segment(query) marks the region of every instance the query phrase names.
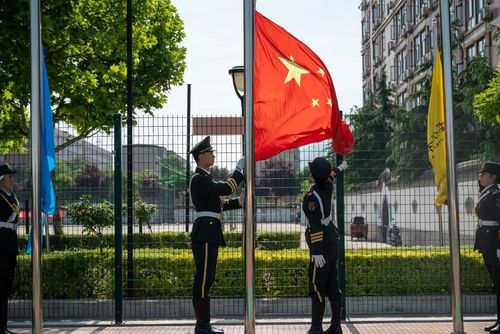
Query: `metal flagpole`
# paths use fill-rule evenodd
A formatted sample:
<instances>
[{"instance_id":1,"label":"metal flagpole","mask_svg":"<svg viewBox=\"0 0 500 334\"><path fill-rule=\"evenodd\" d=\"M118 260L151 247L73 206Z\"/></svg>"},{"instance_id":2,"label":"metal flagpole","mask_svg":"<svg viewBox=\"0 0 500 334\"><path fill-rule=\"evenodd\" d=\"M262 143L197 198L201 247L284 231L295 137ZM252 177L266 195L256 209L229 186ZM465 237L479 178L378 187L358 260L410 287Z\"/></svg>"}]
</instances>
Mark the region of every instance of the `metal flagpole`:
<instances>
[{"instance_id":1,"label":"metal flagpole","mask_svg":"<svg viewBox=\"0 0 500 334\"><path fill-rule=\"evenodd\" d=\"M41 272L41 248L40 203L40 144L41 98L42 94L41 73L41 41L40 18L40 0L30 0L30 28L31 56L31 143L32 175L33 216L32 241L32 307L33 311L32 334L43 334L42 304L41 281L42 277Z\"/></svg>"},{"instance_id":2,"label":"metal flagpole","mask_svg":"<svg viewBox=\"0 0 500 334\"><path fill-rule=\"evenodd\" d=\"M440 0L441 33L442 43L443 70L445 117L446 141L447 169L448 206L450 246L450 251L452 270L452 304L453 334L464 334L461 286L460 249L457 197L457 188L455 170L454 142L453 123L453 104L451 48L449 0Z\"/></svg>"},{"instance_id":3,"label":"metal flagpole","mask_svg":"<svg viewBox=\"0 0 500 334\"><path fill-rule=\"evenodd\" d=\"M254 247L254 216L253 185L254 175L253 114L253 90L254 56L254 36L255 14L255 0L244 0L244 57L245 79L245 89L244 93L245 99L245 125L244 129L245 137L245 146L244 150L246 174L245 185L246 196L245 217L244 238L245 270L245 310L244 325L246 334L255 334L255 299L254 276L254 264L255 260Z\"/></svg>"}]
</instances>

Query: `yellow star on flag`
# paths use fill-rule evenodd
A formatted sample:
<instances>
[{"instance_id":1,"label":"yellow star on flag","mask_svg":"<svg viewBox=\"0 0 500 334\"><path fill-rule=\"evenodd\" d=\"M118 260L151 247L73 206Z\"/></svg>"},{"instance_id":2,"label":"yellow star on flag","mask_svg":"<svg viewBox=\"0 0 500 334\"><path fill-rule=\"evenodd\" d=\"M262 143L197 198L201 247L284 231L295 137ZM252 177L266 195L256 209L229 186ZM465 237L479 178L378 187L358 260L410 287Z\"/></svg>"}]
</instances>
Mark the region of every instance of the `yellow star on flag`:
<instances>
[{"instance_id":1,"label":"yellow star on flag","mask_svg":"<svg viewBox=\"0 0 500 334\"><path fill-rule=\"evenodd\" d=\"M330 106L332 106L332 102L331 98L328 98L327 100L327 104Z\"/></svg>"},{"instance_id":2,"label":"yellow star on flag","mask_svg":"<svg viewBox=\"0 0 500 334\"><path fill-rule=\"evenodd\" d=\"M300 88L301 76L301 75L310 73L309 71L301 67L295 63L293 58L291 55L290 60L279 57L279 60L287 67L288 71L287 77L285 79L284 83L288 83L290 80L294 79Z\"/></svg>"},{"instance_id":3,"label":"yellow star on flag","mask_svg":"<svg viewBox=\"0 0 500 334\"><path fill-rule=\"evenodd\" d=\"M317 72L318 73L323 77L325 76L325 73L323 69L321 68L319 68Z\"/></svg>"},{"instance_id":4,"label":"yellow star on flag","mask_svg":"<svg viewBox=\"0 0 500 334\"><path fill-rule=\"evenodd\" d=\"M319 99L312 99L312 103L311 106L313 107L317 106L317 107L321 106L319 104Z\"/></svg>"}]
</instances>

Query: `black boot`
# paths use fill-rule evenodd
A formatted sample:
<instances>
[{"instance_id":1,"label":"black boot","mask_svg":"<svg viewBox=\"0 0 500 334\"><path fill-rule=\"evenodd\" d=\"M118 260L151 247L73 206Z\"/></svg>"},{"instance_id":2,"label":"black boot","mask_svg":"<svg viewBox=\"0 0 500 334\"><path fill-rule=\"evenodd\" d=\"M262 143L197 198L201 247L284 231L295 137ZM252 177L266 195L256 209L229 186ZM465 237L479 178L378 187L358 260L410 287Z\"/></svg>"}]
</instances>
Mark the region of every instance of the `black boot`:
<instances>
[{"instance_id":1,"label":"black boot","mask_svg":"<svg viewBox=\"0 0 500 334\"><path fill-rule=\"evenodd\" d=\"M8 308L8 300L7 296L0 296L0 332L1 334L3 330L7 329L7 320L8 314L7 316Z\"/></svg>"},{"instance_id":2,"label":"black boot","mask_svg":"<svg viewBox=\"0 0 500 334\"><path fill-rule=\"evenodd\" d=\"M325 307L325 301L321 302L314 300L312 302L312 313L311 326L307 333L308 334L322 334L323 332L322 326L323 318Z\"/></svg>"},{"instance_id":3,"label":"black boot","mask_svg":"<svg viewBox=\"0 0 500 334\"><path fill-rule=\"evenodd\" d=\"M326 334L342 334L341 321L341 301L339 300L334 300L330 299L330 303L332 312L331 323L329 327L326 331L323 332Z\"/></svg>"},{"instance_id":4,"label":"black boot","mask_svg":"<svg viewBox=\"0 0 500 334\"><path fill-rule=\"evenodd\" d=\"M497 321L491 326L483 328L485 329L483 330L488 331L491 333L496 334L500 333L500 294L497 294Z\"/></svg>"},{"instance_id":5,"label":"black boot","mask_svg":"<svg viewBox=\"0 0 500 334\"><path fill-rule=\"evenodd\" d=\"M193 298L193 305L196 317L195 334L224 334L224 331L216 328L210 325L210 298Z\"/></svg>"}]
</instances>

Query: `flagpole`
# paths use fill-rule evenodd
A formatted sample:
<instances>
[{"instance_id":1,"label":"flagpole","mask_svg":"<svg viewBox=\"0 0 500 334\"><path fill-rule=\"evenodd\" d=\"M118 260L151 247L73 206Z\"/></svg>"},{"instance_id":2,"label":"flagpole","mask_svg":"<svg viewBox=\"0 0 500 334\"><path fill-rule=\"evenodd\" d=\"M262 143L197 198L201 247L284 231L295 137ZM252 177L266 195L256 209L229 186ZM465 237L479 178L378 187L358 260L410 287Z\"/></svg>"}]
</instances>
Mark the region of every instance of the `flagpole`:
<instances>
[{"instance_id":1,"label":"flagpole","mask_svg":"<svg viewBox=\"0 0 500 334\"><path fill-rule=\"evenodd\" d=\"M440 6L441 28L443 67L443 73L445 116L446 142L447 172L448 202L449 229L450 243L450 251L452 270L452 303L451 307L452 311L453 329L454 334L464 334L461 282L460 251L459 229L458 222L457 189L455 170L454 141L453 124L453 104L451 46L449 7L449 0L440 0Z\"/></svg>"},{"instance_id":2,"label":"flagpole","mask_svg":"<svg viewBox=\"0 0 500 334\"><path fill-rule=\"evenodd\" d=\"M41 73L41 41L40 18L40 0L30 0L30 17L31 27L30 31L31 53L31 143L32 175L33 216L32 251L32 307L33 311L32 334L43 334L42 304L41 283L41 247L40 243L41 239L40 214L40 129L41 99L42 94Z\"/></svg>"},{"instance_id":3,"label":"flagpole","mask_svg":"<svg viewBox=\"0 0 500 334\"><path fill-rule=\"evenodd\" d=\"M245 79L245 90L244 94L245 98L245 145L244 149L246 176L245 189L246 195L244 238L245 270L245 315L244 320L245 334L255 334L255 299L254 276L254 208L253 193L254 167L253 122L253 102L254 98L253 91L254 57L254 40L255 18L255 0L244 0L244 57Z\"/></svg>"}]
</instances>

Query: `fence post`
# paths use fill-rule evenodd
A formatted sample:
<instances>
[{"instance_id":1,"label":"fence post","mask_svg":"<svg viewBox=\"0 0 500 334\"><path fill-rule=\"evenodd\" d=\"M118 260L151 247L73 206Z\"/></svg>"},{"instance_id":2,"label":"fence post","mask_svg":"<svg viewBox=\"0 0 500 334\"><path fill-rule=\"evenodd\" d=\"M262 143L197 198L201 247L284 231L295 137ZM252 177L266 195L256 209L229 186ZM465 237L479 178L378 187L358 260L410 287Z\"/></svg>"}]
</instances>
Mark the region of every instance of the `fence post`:
<instances>
[{"instance_id":1,"label":"fence post","mask_svg":"<svg viewBox=\"0 0 500 334\"><path fill-rule=\"evenodd\" d=\"M186 189L185 194L185 232L189 232L189 223L190 219L189 215L190 195L190 191L189 187L190 181L190 154L189 154L191 143L190 144L191 130L191 84L188 84L187 87L187 138L186 157L186 181L185 185Z\"/></svg>"},{"instance_id":2,"label":"fence post","mask_svg":"<svg viewBox=\"0 0 500 334\"><path fill-rule=\"evenodd\" d=\"M336 200L337 204L337 220L339 236L339 243L338 270L339 288L342 293L342 298L341 302L342 308L342 312L341 316L345 321L346 317L346 310L345 267L345 239L344 200L344 173L340 173L336 179L336 192L337 196ZM341 155L336 155L336 165L338 165L342 162L343 158Z\"/></svg>"},{"instance_id":3,"label":"fence post","mask_svg":"<svg viewBox=\"0 0 500 334\"><path fill-rule=\"evenodd\" d=\"M122 204L122 188L121 155L121 115L117 113L114 116L114 149L115 153L114 168L114 204L115 226L115 308L115 323L121 324L123 319L122 306L123 299L122 286Z\"/></svg>"},{"instance_id":4,"label":"fence post","mask_svg":"<svg viewBox=\"0 0 500 334\"><path fill-rule=\"evenodd\" d=\"M29 199L25 200L25 222L26 234L29 235L30 224L29 211L30 213L29 203Z\"/></svg>"}]
</instances>

